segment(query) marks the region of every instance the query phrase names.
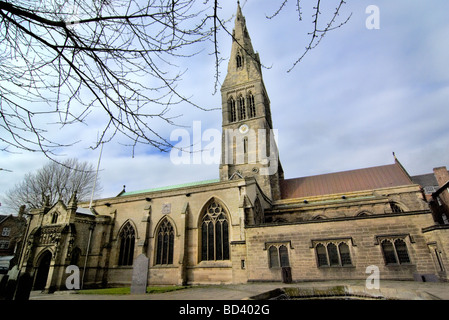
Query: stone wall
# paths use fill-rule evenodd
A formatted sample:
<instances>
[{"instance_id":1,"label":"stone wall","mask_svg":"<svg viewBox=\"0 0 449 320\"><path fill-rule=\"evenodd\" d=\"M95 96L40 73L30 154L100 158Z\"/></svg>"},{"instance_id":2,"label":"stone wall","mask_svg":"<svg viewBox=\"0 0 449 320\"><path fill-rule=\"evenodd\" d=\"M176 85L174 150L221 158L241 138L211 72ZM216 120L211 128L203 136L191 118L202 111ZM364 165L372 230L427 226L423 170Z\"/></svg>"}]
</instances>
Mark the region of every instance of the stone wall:
<instances>
[{"instance_id":1,"label":"stone wall","mask_svg":"<svg viewBox=\"0 0 449 320\"><path fill-rule=\"evenodd\" d=\"M268 247L272 244L277 245L284 244L288 249L289 260L292 271L293 281L327 280L334 279L366 279L366 268L371 265L375 265L379 267L381 279L413 280L413 273L420 273L435 274L435 266L426 244L426 239L421 230L421 226L433 224L431 215L427 210L420 213L409 214L405 213L370 217L349 218L342 221L326 221L320 220L302 223L248 228L246 241L248 277L249 280L270 280L277 281L281 279L281 268L269 268L269 262ZM333 242L338 243L344 240L349 246L352 265L339 267L318 267L316 251L314 245L319 242ZM410 259L410 264L396 265L386 265L380 243L381 237L398 237L404 238Z\"/></svg>"}]
</instances>

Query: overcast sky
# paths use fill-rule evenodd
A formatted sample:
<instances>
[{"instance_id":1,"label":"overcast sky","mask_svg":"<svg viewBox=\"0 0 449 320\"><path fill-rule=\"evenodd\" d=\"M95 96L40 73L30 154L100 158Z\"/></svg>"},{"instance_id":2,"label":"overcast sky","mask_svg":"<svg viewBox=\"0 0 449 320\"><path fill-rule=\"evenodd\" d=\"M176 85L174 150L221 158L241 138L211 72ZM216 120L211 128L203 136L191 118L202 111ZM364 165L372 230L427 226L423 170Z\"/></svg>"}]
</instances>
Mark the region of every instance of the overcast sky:
<instances>
[{"instance_id":1,"label":"overcast sky","mask_svg":"<svg viewBox=\"0 0 449 320\"><path fill-rule=\"evenodd\" d=\"M348 24L329 33L291 72L287 72L300 55L310 39L307 34L311 29L310 8L303 7L303 21L299 23L295 9L296 1L291 0L281 13L270 21L264 16L273 14L282 1L266 0L242 0L241 4L254 49L259 52L262 63L270 69L263 69L264 82L271 101L273 125L277 130L280 158L286 178L292 178L390 164L394 162L393 151L410 175L430 173L434 167L449 166L449 18L449 0L410 0L378 1L348 0L339 18L343 21L352 13ZM100 198L116 196L125 184L127 192L157 187L219 178L218 164L175 165L170 159L170 154L139 146L133 158L132 151L116 141L104 145L99 175L103 190ZM205 44L203 53L193 58L181 59L178 64L188 69L179 88L201 105L211 108L221 108L220 92L214 95L214 59L209 54L213 48ZM0 195L22 180L24 175L42 167L48 160L42 154L24 152L20 154L0 153L0 167L14 172L0 171ZM67 156L90 162L96 166L100 150L90 150L85 147L96 140L97 129L93 118L92 126L59 131L58 136L72 139L74 134L87 141L62 152ZM208 129L221 130L221 111L202 111L183 104L173 109L173 114L183 113L178 123L191 127L194 121L201 121L202 132ZM380 10L380 29L366 29L366 21L370 15L364 10L374 3ZM230 19L236 12L236 0L222 2L221 16ZM224 58L229 58L231 43L229 36L222 34L220 38L220 50ZM335 10L334 1L322 2L322 12ZM174 128L160 125L167 139ZM221 65L221 80L223 82L227 67L227 61ZM11 214L3 205L0 209L0 214Z\"/></svg>"}]
</instances>

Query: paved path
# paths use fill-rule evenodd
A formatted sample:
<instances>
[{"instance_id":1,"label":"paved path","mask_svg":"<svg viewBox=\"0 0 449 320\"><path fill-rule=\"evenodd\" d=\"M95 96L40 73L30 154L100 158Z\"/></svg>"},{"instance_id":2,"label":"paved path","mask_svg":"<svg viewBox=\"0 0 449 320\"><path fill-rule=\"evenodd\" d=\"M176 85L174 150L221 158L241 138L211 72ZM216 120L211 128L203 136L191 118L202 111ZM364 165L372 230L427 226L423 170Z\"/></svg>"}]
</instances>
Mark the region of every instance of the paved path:
<instances>
[{"instance_id":1,"label":"paved path","mask_svg":"<svg viewBox=\"0 0 449 320\"><path fill-rule=\"evenodd\" d=\"M186 289L164 293L155 294L133 295L92 295L78 294L72 291L62 291L51 294L45 294L33 291L30 296L30 300L236 300L247 299L253 296L279 288L289 287L306 288L320 288L341 285L356 291L365 291L371 294L378 294L389 297L397 297L405 299L438 299L449 300L449 283L437 283L405 281L381 281L379 290L370 291L365 288L365 282L361 280L357 281L335 281L309 282L286 284L277 282L263 283L254 283L230 285L193 286Z\"/></svg>"}]
</instances>

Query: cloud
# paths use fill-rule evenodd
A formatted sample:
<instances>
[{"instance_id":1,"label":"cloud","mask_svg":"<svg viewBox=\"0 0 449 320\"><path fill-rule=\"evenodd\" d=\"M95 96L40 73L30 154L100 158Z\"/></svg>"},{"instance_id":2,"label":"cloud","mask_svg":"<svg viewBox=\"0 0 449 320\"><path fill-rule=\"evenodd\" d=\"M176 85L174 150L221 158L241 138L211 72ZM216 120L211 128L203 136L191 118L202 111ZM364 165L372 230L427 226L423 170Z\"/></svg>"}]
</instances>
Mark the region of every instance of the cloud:
<instances>
[{"instance_id":1,"label":"cloud","mask_svg":"<svg viewBox=\"0 0 449 320\"><path fill-rule=\"evenodd\" d=\"M449 2L442 0L431 2L398 0L377 2L380 12L380 30L369 30L365 27L367 0L348 2L341 16L345 17L352 12L352 16L348 24L331 32L290 73L286 72L301 54L309 40L311 8L304 8L304 22L299 22L294 8L295 2L288 2L293 6L270 21L264 17L277 9L275 3L261 6L259 0L241 1L254 49L259 52L262 61L269 69L263 69L264 81L270 98L274 128L279 130L279 143L280 157L286 178L361 168L392 163L393 150L411 175L433 172L432 167L449 166L449 130L447 124L449 117L449 66L447 62L449 23L446 16L449 11ZM170 160L170 155L144 146L138 146L132 159L132 149L124 146L125 141L120 138L105 145L101 162L100 178L104 189L103 197L115 196L126 184L126 190L131 191L218 178L218 165L175 165ZM178 88L187 97L207 108L221 108L221 96L219 90L214 96L214 58L211 44L204 43L200 54L191 58L183 58L175 62L186 72ZM92 151L85 146L95 141L102 119L93 114L89 126L67 127L55 133L63 141L78 139L84 142L60 152L97 165L99 149ZM36 170L47 161L42 155L25 153L17 155L1 153L0 167L14 170L14 174L0 171L0 195L20 180L26 172ZM172 115L183 114L176 121L190 132L194 121L201 121L203 131L209 128L221 129L221 111L202 111L190 105L182 103L172 108ZM226 33L219 33L220 53L228 59L232 41ZM174 128L161 121L152 123L155 130L168 138ZM223 17L231 17L235 12L235 2L223 4ZM220 81L226 76L227 64L226 60L220 67ZM234 21L227 24L232 29ZM7 214L1 206L0 213Z\"/></svg>"}]
</instances>

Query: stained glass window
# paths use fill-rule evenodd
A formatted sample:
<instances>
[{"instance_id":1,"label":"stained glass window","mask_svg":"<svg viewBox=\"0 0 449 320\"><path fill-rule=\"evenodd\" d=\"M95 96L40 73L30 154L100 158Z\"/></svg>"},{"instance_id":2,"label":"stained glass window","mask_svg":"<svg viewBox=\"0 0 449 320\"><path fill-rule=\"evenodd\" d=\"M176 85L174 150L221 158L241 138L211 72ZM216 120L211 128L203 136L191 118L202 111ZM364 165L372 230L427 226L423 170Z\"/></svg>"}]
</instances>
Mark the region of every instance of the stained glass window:
<instances>
[{"instance_id":1,"label":"stained glass window","mask_svg":"<svg viewBox=\"0 0 449 320\"><path fill-rule=\"evenodd\" d=\"M125 266L131 266L133 263L134 250L135 238L135 233L134 229L130 223L128 222L122 229L119 236L120 242L119 258L118 265Z\"/></svg>"},{"instance_id":2,"label":"stained glass window","mask_svg":"<svg viewBox=\"0 0 449 320\"><path fill-rule=\"evenodd\" d=\"M174 237L174 229L172 225L168 220L169 219L164 219L159 228L157 235L157 245L156 264L173 264Z\"/></svg>"},{"instance_id":3,"label":"stained glass window","mask_svg":"<svg viewBox=\"0 0 449 320\"><path fill-rule=\"evenodd\" d=\"M201 256L201 260L229 260L229 226L226 214L223 209L222 206L215 201L212 201L208 207L202 219L201 234L202 241Z\"/></svg>"}]
</instances>

